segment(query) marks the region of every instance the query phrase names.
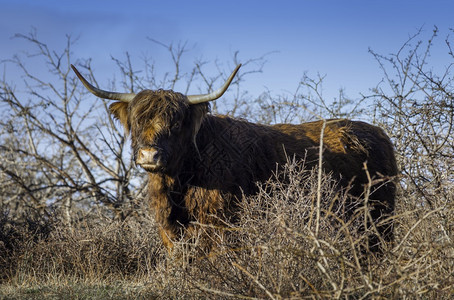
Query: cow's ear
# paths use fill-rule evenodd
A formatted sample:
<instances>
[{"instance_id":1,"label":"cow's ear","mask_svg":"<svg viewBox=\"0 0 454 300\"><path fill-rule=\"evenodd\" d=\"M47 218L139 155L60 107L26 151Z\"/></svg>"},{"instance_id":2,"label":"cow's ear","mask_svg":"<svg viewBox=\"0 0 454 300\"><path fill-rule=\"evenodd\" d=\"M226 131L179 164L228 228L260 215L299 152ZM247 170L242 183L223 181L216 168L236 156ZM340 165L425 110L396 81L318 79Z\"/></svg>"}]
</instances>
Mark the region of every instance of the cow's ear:
<instances>
[{"instance_id":1,"label":"cow's ear","mask_svg":"<svg viewBox=\"0 0 454 300\"><path fill-rule=\"evenodd\" d=\"M207 103L202 103L193 105L190 106L191 112L192 127L192 132L194 139L197 134L206 115L208 111L208 107Z\"/></svg>"},{"instance_id":2,"label":"cow's ear","mask_svg":"<svg viewBox=\"0 0 454 300\"><path fill-rule=\"evenodd\" d=\"M115 102L109 106L110 113L114 116L114 118L120 121L120 122L124 127L126 132L129 132L128 117L128 104L130 103L124 102Z\"/></svg>"}]
</instances>

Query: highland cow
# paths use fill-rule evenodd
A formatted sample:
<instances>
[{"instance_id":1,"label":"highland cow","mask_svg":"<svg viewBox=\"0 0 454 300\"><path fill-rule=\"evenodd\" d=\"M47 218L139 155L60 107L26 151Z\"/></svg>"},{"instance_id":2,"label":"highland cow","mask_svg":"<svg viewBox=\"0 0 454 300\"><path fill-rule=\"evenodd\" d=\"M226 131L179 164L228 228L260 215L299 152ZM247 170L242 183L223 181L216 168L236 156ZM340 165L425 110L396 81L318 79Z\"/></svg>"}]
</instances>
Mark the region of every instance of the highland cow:
<instances>
[{"instance_id":1,"label":"highland cow","mask_svg":"<svg viewBox=\"0 0 454 300\"><path fill-rule=\"evenodd\" d=\"M232 220L239 211L237 204L243 195L253 195L258 191L257 183L268 180L276 170L276 166L285 164L289 157L304 160L307 168L317 166L319 159L319 146L323 144L323 169L337 179L341 187L348 187L353 198L360 199L364 193L364 187L370 181L368 176L384 178L383 182L373 188L368 199L370 214L380 236L371 239L370 248L375 251L380 241L391 242L393 238L392 222L380 222L394 214L395 185L392 178L398 173L392 144L382 129L359 121L341 120L317 121L298 125L282 124L269 126L209 113L209 102L221 97L228 87L239 69L239 64L221 88L211 94L187 96L170 90L144 90L136 94L118 93L104 91L94 87L84 79L74 66L71 67L88 90L98 97L117 101L110 105L110 112L122 124L132 140L132 147L135 163L148 172L148 197L165 246L171 250L174 241L195 234L194 222L205 224L220 224L219 220ZM324 128L323 143L320 143L321 129ZM364 162L367 166L367 173L364 168Z\"/></svg>"}]
</instances>

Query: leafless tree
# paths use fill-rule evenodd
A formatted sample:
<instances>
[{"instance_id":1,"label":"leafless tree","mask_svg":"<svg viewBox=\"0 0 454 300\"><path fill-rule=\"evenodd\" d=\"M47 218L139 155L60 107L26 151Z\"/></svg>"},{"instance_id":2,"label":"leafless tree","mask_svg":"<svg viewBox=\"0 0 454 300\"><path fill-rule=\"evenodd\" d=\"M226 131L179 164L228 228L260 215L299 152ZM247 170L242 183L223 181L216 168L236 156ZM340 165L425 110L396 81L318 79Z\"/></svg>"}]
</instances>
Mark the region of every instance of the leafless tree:
<instances>
[{"instance_id":1,"label":"leafless tree","mask_svg":"<svg viewBox=\"0 0 454 300\"><path fill-rule=\"evenodd\" d=\"M378 123L387 130L395 145L397 158L401 172L401 195L399 199L402 211L414 211L421 219L430 212L434 212L434 219L431 219L432 225L437 230L437 234L428 234L424 239L453 242L454 236L454 228L452 222L454 183L454 112L454 90L452 68L454 61L450 35L444 41L446 59L449 63L445 66L438 67L430 60L434 45L441 46L436 43L440 31L435 27L431 35L424 42L422 39L426 33L421 29L407 40L396 54L387 56L381 55L371 50L384 75L382 82L374 89L371 97L375 102L373 116Z\"/></svg>"},{"instance_id":2,"label":"leafless tree","mask_svg":"<svg viewBox=\"0 0 454 300\"><path fill-rule=\"evenodd\" d=\"M421 198L421 205L427 204L433 207L441 203L435 204L432 195L453 191L443 191L454 183L454 174L452 166L454 155L454 89L451 70L453 62L444 67L441 72L433 69L434 64L430 63L430 54L438 35L439 29L435 27L427 42L419 40L423 32L419 31L407 41L395 55L385 56L378 54L371 50L384 74L384 79L374 90L375 109L374 116L377 121L383 124L394 138L397 154L399 155L400 167L404 176L402 182L405 187L413 186L415 191ZM452 60L454 58L448 35L445 41L447 52Z\"/></svg>"},{"instance_id":3,"label":"leafless tree","mask_svg":"<svg viewBox=\"0 0 454 300\"><path fill-rule=\"evenodd\" d=\"M35 52L27 55L26 59L18 55L7 62L14 64L22 73L25 90L17 90L14 85L2 80L1 93L2 116L1 121L1 173L2 205L20 214L29 209L44 214L49 214L53 210L59 210L69 225L73 218L85 217L93 209L107 209L112 216L124 218L126 213L125 206L129 205L129 212L142 187L132 181L134 171L132 163L127 153L126 140L122 132L117 131L109 118L96 117L94 112L107 107L100 101L92 101L79 86L70 69L72 58L71 48L74 42L71 36L67 36L65 48L59 52L51 50L37 38L36 31L26 35L15 35L27 41L34 47ZM39 70L30 68L25 63L38 59L45 67ZM85 65L87 70L91 71L89 61Z\"/></svg>"}]
</instances>

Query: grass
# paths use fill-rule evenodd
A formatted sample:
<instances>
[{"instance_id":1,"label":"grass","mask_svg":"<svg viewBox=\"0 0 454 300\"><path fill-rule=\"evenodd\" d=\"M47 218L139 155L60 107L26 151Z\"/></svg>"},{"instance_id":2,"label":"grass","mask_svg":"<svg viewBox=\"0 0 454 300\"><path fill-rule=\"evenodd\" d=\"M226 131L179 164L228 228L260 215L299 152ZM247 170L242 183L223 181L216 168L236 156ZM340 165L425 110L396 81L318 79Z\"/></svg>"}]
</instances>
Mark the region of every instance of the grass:
<instances>
[{"instance_id":1,"label":"grass","mask_svg":"<svg viewBox=\"0 0 454 300\"><path fill-rule=\"evenodd\" d=\"M2 289L2 297L9 299L95 299L153 299L157 297L153 292L148 290L145 286L135 286L130 283L125 283L121 282L108 284L104 283L102 285L98 284L94 284L77 282L50 282L44 285L32 286L8 286Z\"/></svg>"}]
</instances>

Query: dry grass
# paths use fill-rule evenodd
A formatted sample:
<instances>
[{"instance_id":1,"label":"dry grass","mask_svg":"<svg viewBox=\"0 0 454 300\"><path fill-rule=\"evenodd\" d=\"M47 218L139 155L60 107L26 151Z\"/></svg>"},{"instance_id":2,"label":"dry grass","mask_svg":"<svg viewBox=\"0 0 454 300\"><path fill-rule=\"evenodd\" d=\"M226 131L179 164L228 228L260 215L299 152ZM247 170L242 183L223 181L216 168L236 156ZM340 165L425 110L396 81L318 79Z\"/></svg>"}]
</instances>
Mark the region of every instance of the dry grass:
<instances>
[{"instance_id":1,"label":"dry grass","mask_svg":"<svg viewBox=\"0 0 454 300\"><path fill-rule=\"evenodd\" d=\"M237 224L226 224L226 228L217 230L219 243L216 249L206 253L195 245L177 244L174 253L167 255L160 242L152 220L128 220L123 222L80 224L70 229L57 222L29 220L22 224L9 222L6 215L1 222L0 260L2 284L0 294L7 298L130 298L313 298L448 298L454 291L454 247L453 243L454 205L452 199L440 199L446 206L430 209L414 199L404 198L406 192L402 190L397 202L396 225L396 243L380 257L359 252L360 247L365 241L365 234L355 230L364 210L359 209L355 220L346 224L337 217L336 210L340 209L343 197L326 174L319 178L316 171L305 170L301 165L291 163L284 169L285 183L275 177L265 184L257 196L244 199L242 203L243 212ZM321 200L321 210L318 218L316 206L318 196Z\"/></svg>"}]
</instances>

